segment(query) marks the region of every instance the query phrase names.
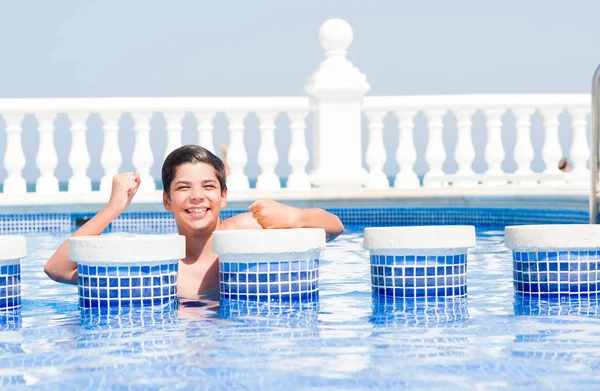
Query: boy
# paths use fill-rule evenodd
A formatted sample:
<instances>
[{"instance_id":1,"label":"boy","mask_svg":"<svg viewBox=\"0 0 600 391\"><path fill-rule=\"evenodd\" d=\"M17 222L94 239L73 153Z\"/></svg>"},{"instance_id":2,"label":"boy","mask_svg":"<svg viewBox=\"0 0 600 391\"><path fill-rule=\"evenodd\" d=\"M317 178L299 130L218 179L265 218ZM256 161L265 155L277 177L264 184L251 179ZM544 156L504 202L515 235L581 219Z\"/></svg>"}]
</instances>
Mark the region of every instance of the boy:
<instances>
[{"instance_id":1,"label":"boy","mask_svg":"<svg viewBox=\"0 0 600 391\"><path fill-rule=\"evenodd\" d=\"M218 258L212 251L212 234L215 230L287 228L314 227L325 229L328 241L333 239L345 229L338 217L321 209L301 209L288 206L269 200L255 202L249 208L250 212L237 215L224 221L219 220L219 212L226 206L227 194L224 163L216 156L206 149L196 145L186 145L175 150L167 156L162 168L163 196L163 204L166 210L173 213L179 234L186 236L186 257L179 262L178 285L178 295L184 297L194 296L219 287L219 271ZM135 195L140 184L140 174L125 173L114 176L110 199L107 205L73 234L73 236L90 235L98 235L118 216L126 209ZM69 259L68 241L65 241L46 263L44 270L49 277L55 281L73 284L77 284L77 264Z\"/></svg>"}]
</instances>

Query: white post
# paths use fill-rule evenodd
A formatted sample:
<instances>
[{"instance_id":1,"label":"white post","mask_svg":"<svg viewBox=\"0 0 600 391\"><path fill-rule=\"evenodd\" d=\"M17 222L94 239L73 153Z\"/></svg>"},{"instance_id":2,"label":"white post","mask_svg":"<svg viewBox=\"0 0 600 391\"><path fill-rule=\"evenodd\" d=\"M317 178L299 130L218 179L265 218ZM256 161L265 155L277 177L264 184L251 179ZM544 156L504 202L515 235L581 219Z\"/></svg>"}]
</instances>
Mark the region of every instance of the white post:
<instances>
[{"instance_id":1,"label":"white post","mask_svg":"<svg viewBox=\"0 0 600 391\"><path fill-rule=\"evenodd\" d=\"M54 127L53 123L57 113L49 112L37 114L39 125L38 129L40 140L39 148L36 158L36 163L40 171L40 176L36 182L36 193L45 194L54 194L59 192L59 182L54 173L58 163L58 159L54 145Z\"/></svg>"},{"instance_id":2,"label":"white post","mask_svg":"<svg viewBox=\"0 0 600 391\"><path fill-rule=\"evenodd\" d=\"M275 144L274 132L275 128L274 120L277 114L276 112L257 112L260 123L259 127L261 135L260 145L258 153L258 163L261 169L261 173L258 177L256 187L262 190L276 190L281 188L279 177L275 173L275 168L279 159Z\"/></svg>"},{"instance_id":3,"label":"white post","mask_svg":"<svg viewBox=\"0 0 600 391\"><path fill-rule=\"evenodd\" d=\"M484 152L484 156L488 166L485 175L492 176L500 176L505 174L501 167L503 161L505 157L505 151L503 145L501 136L502 124L502 117L506 111L505 109L489 109L482 112L485 114L487 121L487 141ZM492 186L497 185L506 185L508 181L502 180L492 180L486 182L486 185Z\"/></svg>"},{"instance_id":4,"label":"white post","mask_svg":"<svg viewBox=\"0 0 600 391\"><path fill-rule=\"evenodd\" d=\"M518 109L514 111L516 118L516 129L517 135L514 153L514 157L517 167L515 174L527 175L533 173L531 166L534 156L534 151L532 145L530 133L531 126L531 122L530 118L534 111L534 109ZM538 181L530 180L518 180L517 183L522 184L535 185Z\"/></svg>"},{"instance_id":5,"label":"white post","mask_svg":"<svg viewBox=\"0 0 600 391\"><path fill-rule=\"evenodd\" d=\"M466 176L472 176L476 173L472 170L472 165L475 158L475 151L472 142L472 120L471 120L474 110L456 110L454 113L457 120L457 133L458 138L455 153L455 157L458 167L457 175ZM459 180L452 184L458 187L464 187L477 186L478 182L474 180Z\"/></svg>"},{"instance_id":6,"label":"white post","mask_svg":"<svg viewBox=\"0 0 600 391\"><path fill-rule=\"evenodd\" d=\"M86 123L89 113L70 113L72 139L71 148L68 160L69 165L74 173L68 183L68 191L71 193L88 193L92 191L91 180L87 175L87 170L90 164L90 156L87 148L86 135L87 127Z\"/></svg>"},{"instance_id":7,"label":"white post","mask_svg":"<svg viewBox=\"0 0 600 391\"><path fill-rule=\"evenodd\" d=\"M150 143L150 121L153 113L145 112L135 112L132 113L135 123L134 128L136 137L135 138L135 145L132 158L132 162L136 170L140 175L141 183L138 192L143 193L151 192L156 190L156 185L154 179L149 173L153 163L153 156Z\"/></svg>"},{"instance_id":8,"label":"white post","mask_svg":"<svg viewBox=\"0 0 600 391\"><path fill-rule=\"evenodd\" d=\"M99 113L103 123L104 143L101 155L101 164L104 170L104 175L101 179L100 186L100 191L109 194L112 188L112 182L113 178L118 172L122 164L122 156L119 145L118 135L119 127L118 122L121 116L121 113L113 112Z\"/></svg>"},{"instance_id":9,"label":"white post","mask_svg":"<svg viewBox=\"0 0 600 391\"><path fill-rule=\"evenodd\" d=\"M243 112L228 112L226 115L229 123L230 141L227 157L227 163L230 168L230 174L227 179L227 188L233 190L245 190L249 189L249 182L247 177L244 173L244 170L247 163L247 155L245 149L243 137L244 129L244 119L247 113Z\"/></svg>"},{"instance_id":10,"label":"white post","mask_svg":"<svg viewBox=\"0 0 600 391\"><path fill-rule=\"evenodd\" d=\"M306 144L305 135L305 131L306 127L305 120L308 112L302 111L288 113L290 120L291 139L290 148L288 156L288 161L292 169L291 173L286 184L286 188L291 189L311 189L310 178L306 172L306 166L309 160L309 156Z\"/></svg>"},{"instance_id":11,"label":"white post","mask_svg":"<svg viewBox=\"0 0 600 391\"><path fill-rule=\"evenodd\" d=\"M438 179L433 179L430 177L441 177L445 175L444 171L441 169L446 158L446 153L444 148L442 136L443 122L443 118L446 113L446 110L429 110L425 113L428 119L429 138L425 157L430 169L424 176L424 186L429 187L439 187L447 185L445 181Z\"/></svg>"},{"instance_id":12,"label":"white post","mask_svg":"<svg viewBox=\"0 0 600 391\"><path fill-rule=\"evenodd\" d=\"M400 169L395 178L394 185L395 188L418 188L420 185L419 178L414 170L414 166L417 156L413 139L414 125L414 117L417 111L396 111L395 114L398 120L399 142L398 148L396 154L396 160Z\"/></svg>"},{"instance_id":13,"label":"white post","mask_svg":"<svg viewBox=\"0 0 600 391\"><path fill-rule=\"evenodd\" d=\"M346 58L347 50L353 39L352 27L342 19L330 19L323 24L320 30L320 43L325 52L325 60L321 62L318 69L309 79L305 89L311 101L311 107L315 108L313 120L313 171L310 177L314 185L322 187L360 187L368 181L368 175L362 164L361 127L361 117L363 97L370 87L366 80L366 76Z\"/></svg>"},{"instance_id":14,"label":"white post","mask_svg":"<svg viewBox=\"0 0 600 391\"><path fill-rule=\"evenodd\" d=\"M26 163L24 154L22 149L21 134L23 130L22 125L24 114L20 113L4 114L6 125L7 140L6 149L3 163L9 175L4 182L4 186L3 193L9 195L15 195L27 193L26 182L22 175L22 171Z\"/></svg>"},{"instance_id":15,"label":"white post","mask_svg":"<svg viewBox=\"0 0 600 391\"><path fill-rule=\"evenodd\" d=\"M383 119L387 113L383 111L376 111L372 112L367 112L369 135L369 141L366 156L366 161L369 168L369 175L367 187L373 189L382 189L389 188L389 181L383 170L384 165L387 157L383 141Z\"/></svg>"},{"instance_id":16,"label":"white post","mask_svg":"<svg viewBox=\"0 0 600 391\"><path fill-rule=\"evenodd\" d=\"M182 131L183 127L181 123L183 118L184 114L183 112L165 112L164 115L166 122L167 140L167 144L163 161L174 150L178 148L182 145Z\"/></svg>"},{"instance_id":17,"label":"white post","mask_svg":"<svg viewBox=\"0 0 600 391\"><path fill-rule=\"evenodd\" d=\"M589 109L575 109L570 111L572 116L573 136L572 144L570 152L571 166L571 170L567 175L567 179L568 183L580 186L589 186L589 178L590 174L587 165L589 157L589 147L587 137L588 126L587 121L587 117L589 113Z\"/></svg>"},{"instance_id":18,"label":"white post","mask_svg":"<svg viewBox=\"0 0 600 391\"><path fill-rule=\"evenodd\" d=\"M561 176L562 172L558 167L559 160L563 156L559 140L558 132L559 122L559 116L563 109L542 109L541 113L543 120L545 132L544 143L542 150L542 158L545 164L545 169L543 173L548 175ZM564 185L564 179L550 179L541 181L541 184L546 185Z\"/></svg>"},{"instance_id":19,"label":"white post","mask_svg":"<svg viewBox=\"0 0 600 391\"><path fill-rule=\"evenodd\" d=\"M215 116L215 113L209 112L196 112L194 114L198 122L197 126L198 138L198 144L213 153L215 152L214 144L213 139L213 120Z\"/></svg>"}]
</instances>

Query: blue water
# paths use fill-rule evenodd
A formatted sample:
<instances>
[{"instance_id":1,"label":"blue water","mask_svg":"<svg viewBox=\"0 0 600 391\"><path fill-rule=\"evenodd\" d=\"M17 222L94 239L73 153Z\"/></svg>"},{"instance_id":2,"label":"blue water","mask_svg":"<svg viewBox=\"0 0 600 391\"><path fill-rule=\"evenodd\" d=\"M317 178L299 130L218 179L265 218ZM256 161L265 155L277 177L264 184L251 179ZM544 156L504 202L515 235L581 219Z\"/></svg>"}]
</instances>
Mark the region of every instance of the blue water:
<instances>
[{"instance_id":1,"label":"blue water","mask_svg":"<svg viewBox=\"0 0 600 391\"><path fill-rule=\"evenodd\" d=\"M600 377L600 323L597 303L573 303L523 302L513 297L511 256L504 246L503 231L496 229L479 229L476 248L468 253L468 299L459 301L407 303L383 303L371 295L368 253L362 249L362 232L347 232L329 244L321 259L319 304L292 309L269 306L247 308L225 303L220 309L217 301L204 297L180 307L176 313L133 313L117 315L100 315L81 312L77 307L76 287L51 282L42 271L43 263L66 237L39 234L28 236L29 256L22 264L23 306L20 316L4 321L0 333L0 389L190 389L212 390L323 389L446 389L450 387L463 390L564 389L597 388Z\"/></svg>"}]
</instances>

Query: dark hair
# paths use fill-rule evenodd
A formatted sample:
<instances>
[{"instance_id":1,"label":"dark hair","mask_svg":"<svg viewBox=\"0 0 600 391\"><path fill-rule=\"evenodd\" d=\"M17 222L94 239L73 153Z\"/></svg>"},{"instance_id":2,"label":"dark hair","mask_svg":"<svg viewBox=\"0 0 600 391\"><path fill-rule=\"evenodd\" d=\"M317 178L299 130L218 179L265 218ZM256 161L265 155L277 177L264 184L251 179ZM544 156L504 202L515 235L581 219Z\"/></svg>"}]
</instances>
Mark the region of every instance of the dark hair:
<instances>
[{"instance_id":1,"label":"dark hair","mask_svg":"<svg viewBox=\"0 0 600 391\"><path fill-rule=\"evenodd\" d=\"M211 165L215 170L216 176L222 191L227 190L226 181L225 167L222 160L207 149L197 145L184 145L172 151L166 158L162 167L162 182L164 191L170 196L170 186L175 176L178 167L187 163L205 163Z\"/></svg>"}]
</instances>

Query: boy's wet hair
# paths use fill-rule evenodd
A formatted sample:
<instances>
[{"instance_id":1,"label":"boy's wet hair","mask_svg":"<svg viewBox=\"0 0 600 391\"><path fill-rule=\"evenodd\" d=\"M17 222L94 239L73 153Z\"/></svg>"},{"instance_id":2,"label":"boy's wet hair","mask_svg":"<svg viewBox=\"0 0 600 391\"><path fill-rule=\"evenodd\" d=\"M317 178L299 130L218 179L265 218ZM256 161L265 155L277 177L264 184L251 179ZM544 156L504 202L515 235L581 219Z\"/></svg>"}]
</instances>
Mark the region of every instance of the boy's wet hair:
<instances>
[{"instance_id":1,"label":"boy's wet hair","mask_svg":"<svg viewBox=\"0 0 600 391\"><path fill-rule=\"evenodd\" d=\"M170 196L170 186L175 176L178 167L187 163L205 163L210 165L215 169L215 173L222 192L227 189L226 182L225 166L222 160L207 149L197 145L184 145L172 151L166 158L162 167L162 182L164 191Z\"/></svg>"}]
</instances>

